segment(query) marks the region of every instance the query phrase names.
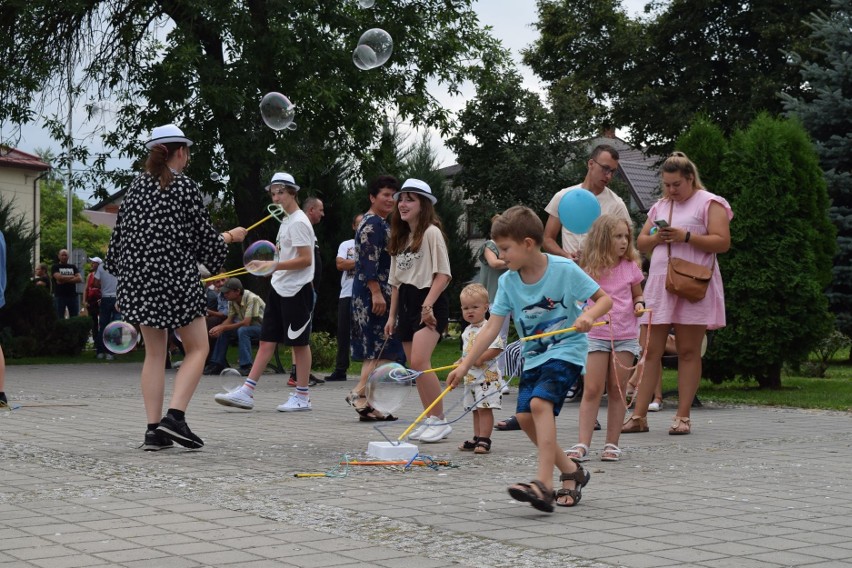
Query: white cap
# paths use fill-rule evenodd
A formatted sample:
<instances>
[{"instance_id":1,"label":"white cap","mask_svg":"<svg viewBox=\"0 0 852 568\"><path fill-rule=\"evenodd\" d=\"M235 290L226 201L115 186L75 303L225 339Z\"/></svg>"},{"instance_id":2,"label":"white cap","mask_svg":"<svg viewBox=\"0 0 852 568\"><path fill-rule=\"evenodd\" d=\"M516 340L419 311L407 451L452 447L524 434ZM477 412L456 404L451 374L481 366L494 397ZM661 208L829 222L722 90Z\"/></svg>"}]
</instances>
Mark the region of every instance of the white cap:
<instances>
[{"instance_id":1,"label":"white cap","mask_svg":"<svg viewBox=\"0 0 852 568\"><path fill-rule=\"evenodd\" d=\"M96 257L90 257L89 260L91 262L95 262L101 264L103 263L102 259L100 257L94 256Z\"/></svg>"},{"instance_id":2,"label":"white cap","mask_svg":"<svg viewBox=\"0 0 852 568\"><path fill-rule=\"evenodd\" d=\"M295 183L294 177L290 174L286 172L278 172L274 174L270 183L266 188L268 192L273 185L283 185L288 186L293 188L299 192L300 186Z\"/></svg>"},{"instance_id":3,"label":"white cap","mask_svg":"<svg viewBox=\"0 0 852 568\"><path fill-rule=\"evenodd\" d=\"M150 138L145 144L146 148L151 149L158 144L174 143L176 142L185 144L189 147L194 143L183 135L182 130L172 123L166 125L157 127L153 129Z\"/></svg>"},{"instance_id":4,"label":"white cap","mask_svg":"<svg viewBox=\"0 0 852 568\"><path fill-rule=\"evenodd\" d=\"M400 191L394 194L393 198L398 201L400 194L406 192L421 194L431 201L433 205L437 203L437 198L433 195L430 187L426 182L413 178L408 178L402 185Z\"/></svg>"}]
</instances>

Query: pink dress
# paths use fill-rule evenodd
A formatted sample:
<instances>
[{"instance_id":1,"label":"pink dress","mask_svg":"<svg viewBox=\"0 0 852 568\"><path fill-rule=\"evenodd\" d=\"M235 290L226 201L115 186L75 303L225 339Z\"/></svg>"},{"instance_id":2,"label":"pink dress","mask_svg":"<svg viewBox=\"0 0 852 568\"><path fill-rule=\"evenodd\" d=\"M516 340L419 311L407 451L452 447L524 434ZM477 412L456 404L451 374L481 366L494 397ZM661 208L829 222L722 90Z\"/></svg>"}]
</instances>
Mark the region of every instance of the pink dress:
<instances>
[{"instance_id":1,"label":"pink dress","mask_svg":"<svg viewBox=\"0 0 852 568\"><path fill-rule=\"evenodd\" d=\"M725 313L724 290L718 263L714 266L711 282L703 300L693 303L666 291L665 286L668 259L667 246L660 244L653 249L649 271L644 293L647 308L652 309L651 324L667 324L706 325L709 330L725 327L726 322ZM695 235L706 235L710 203L715 202L724 207L729 220L733 218L732 209L725 199L706 190L698 190L687 201L675 203L665 198L653 205L648 213L649 220L668 219L672 205L674 209L670 222L671 226L684 229ZM671 256L709 267L714 264L715 255L701 251L688 243L677 242L671 245ZM650 316L646 313L640 319L640 324L647 324Z\"/></svg>"}]
</instances>

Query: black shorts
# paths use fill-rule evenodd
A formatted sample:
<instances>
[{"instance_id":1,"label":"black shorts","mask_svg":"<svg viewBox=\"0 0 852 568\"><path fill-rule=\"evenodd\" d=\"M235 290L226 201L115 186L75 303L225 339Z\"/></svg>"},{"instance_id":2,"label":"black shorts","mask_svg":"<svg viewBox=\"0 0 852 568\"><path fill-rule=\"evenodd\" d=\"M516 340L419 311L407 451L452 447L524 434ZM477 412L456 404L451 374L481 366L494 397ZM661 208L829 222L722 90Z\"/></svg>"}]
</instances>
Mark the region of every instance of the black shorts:
<instances>
[{"instance_id":1,"label":"black shorts","mask_svg":"<svg viewBox=\"0 0 852 568\"><path fill-rule=\"evenodd\" d=\"M312 323L311 317L314 301L314 296L312 283L305 284L293 297L281 297L272 287L267 299L261 328L260 341L280 343L287 346L302 346L309 345Z\"/></svg>"},{"instance_id":2,"label":"black shorts","mask_svg":"<svg viewBox=\"0 0 852 568\"><path fill-rule=\"evenodd\" d=\"M402 342L411 342L415 333L426 326L420 322L422 306L431 288L419 289L411 285L403 284L399 288L398 296L399 300L399 309L397 326L395 336ZM442 292L433 307L433 312L437 322L436 331L442 335L447 328L449 315L448 302L446 292Z\"/></svg>"}]
</instances>

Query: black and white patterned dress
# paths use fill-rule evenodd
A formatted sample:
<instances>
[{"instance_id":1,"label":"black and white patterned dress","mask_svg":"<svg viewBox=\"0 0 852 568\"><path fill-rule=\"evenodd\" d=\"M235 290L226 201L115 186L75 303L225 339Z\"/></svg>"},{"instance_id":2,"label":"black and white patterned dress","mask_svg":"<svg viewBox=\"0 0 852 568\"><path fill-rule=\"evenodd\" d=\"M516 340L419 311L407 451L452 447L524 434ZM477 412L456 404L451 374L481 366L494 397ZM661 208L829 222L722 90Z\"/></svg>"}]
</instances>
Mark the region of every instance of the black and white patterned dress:
<instances>
[{"instance_id":1,"label":"black and white patterned dress","mask_svg":"<svg viewBox=\"0 0 852 568\"><path fill-rule=\"evenodd\" d=\"M132 182L120 207L104 265L118 279L117 294L118 307L125 321L161 329L182 327L206 313L206 299L197 264L202 262L214 275L219 271L225 260L227 248L223 238L212 226L196 183L182 174L176 174L172 183L164 189L159 188L159 180L145 172Z\"/></svg>"}]
</instances>

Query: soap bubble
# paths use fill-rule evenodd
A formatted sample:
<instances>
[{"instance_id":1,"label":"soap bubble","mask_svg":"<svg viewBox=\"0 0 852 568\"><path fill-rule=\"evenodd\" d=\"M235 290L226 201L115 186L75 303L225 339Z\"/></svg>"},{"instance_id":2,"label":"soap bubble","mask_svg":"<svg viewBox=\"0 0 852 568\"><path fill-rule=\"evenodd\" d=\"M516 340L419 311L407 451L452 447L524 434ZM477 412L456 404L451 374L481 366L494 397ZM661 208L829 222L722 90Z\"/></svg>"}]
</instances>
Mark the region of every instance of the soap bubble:
<instances>
[{"instance_id":1,"label":"soap bubble","mask_svg":"<svg viewBox=\"0 0 852 568\"><path fill-rule=\"evenodd\" d=\"M215 172L211 172L209 177L211 181L216 182L220 181L221 179L221 175L217 172L213 171Z\"/></svg>"},{"instance_id":2,"label":"soap bubble","mask_svg":"<svg viewBox=\"0 0 852 568\"><path fill-rule=\"evenodd\" d=\"M397 363L387 363L379 366L370 373L366 386L365 394L369 405L378 411L387 414L391 414L399 409L413 390L414 379L405 367ZM403 378L394 378L394 371L400 375L404 375Z\"/></svg>"},{"instance_id":3,"label":"soap bubble","mask_svg":"<svg viewBox=\"0 0 852 568\"><path fill-rule=\"evenodd\" d=\"M291 123L287 125L287 130L294 131L297 129L297 125L296 122L289 122Z\"/></svg>"},{"instance_id":4,"label":"soap bubble","mask_svg":"<svg viewBox=\"0 0 852 568\"><path fill-rule=\"evenodd\" d=\"M279 258L277 248L272 242L261 240L254 243L245 250L243 260L246 270L250 273L257 276L265 276L271 274L276 270L274 265L259 264L262 262L273 261L277 262Z\"/></svg>"},{"instance_id":5,"label":"soap bubble","mask_svg":"<svg viewBox=\"0 0 852 568\"><path fill-rule=\"evenodd\" d=\"M372 8L375 4L375 0L359 0L359 6L364 9Z\"/></svg>"},{"instance_id":6,"label":"soap bubble","mask_svg":"<svg viewBox=\"0 0 852 568\"><path fill-rule=\"evenodd\" d=\"M380 66L386 63L389 59L393 50L393 41L390 35L384 30L376 28L365 31L360 38L357 46L353 52L353 61L359 69L366 70L372 69Z\"/></svg>"},{"instance_id":7,"label":"soap bubble","mask_svg":"<svg viewBox=\"0 0 852 568\"><path fill-rule=\"evenodd\" d=\"M174 328L173 333L175 340L176 340L182 343L182 340L178 330Z\"/></svg>"},{"instance_id":8,"label":"soap bubble","mask_svg":"<svg viewBox=\"0 0 852 568\"><path fill-rule=\"evenodd\" d=\"M121 321L114 321L107 325L103 331L103 338L104 346L112 352L118 354L124 354L129 352L135 347L138 340L138 333L134 326L128 323Z\"/></svg>"},{"instance_id":9,"label":"soap bubble","mask_svg":"<svg viewBox=\"0 0 852 568\"><path fill-rule=\"evenodd\" d=\"M283 130L292 122L295 114L295 106L287 97L280 93L276 92L270 92L265 95L260 104L261 116L266 125L275 130Z\"/></svg>"}]
</instances>

